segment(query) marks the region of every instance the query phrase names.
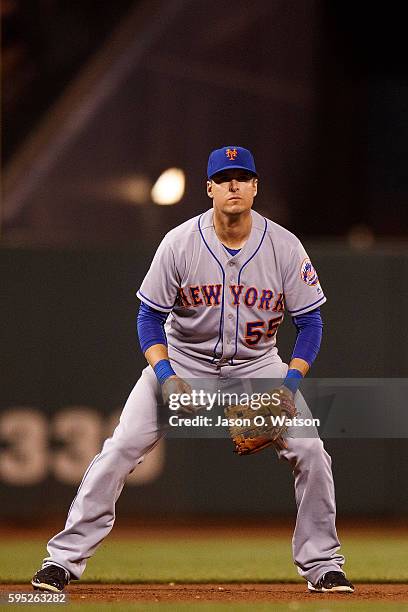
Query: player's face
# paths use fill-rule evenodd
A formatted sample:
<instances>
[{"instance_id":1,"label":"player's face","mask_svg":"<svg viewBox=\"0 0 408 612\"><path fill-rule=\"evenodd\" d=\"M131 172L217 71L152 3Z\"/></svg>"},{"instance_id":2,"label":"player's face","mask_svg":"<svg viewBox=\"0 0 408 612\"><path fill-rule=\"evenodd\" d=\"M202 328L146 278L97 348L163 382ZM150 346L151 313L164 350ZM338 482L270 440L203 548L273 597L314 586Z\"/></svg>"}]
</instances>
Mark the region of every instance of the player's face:
<instances>
[{"instance_id":1,"label":"player's face","mask_svg":"<svg viewBox=\"0 0 408 612\"><path fill-rule=\"evenodd\" d=\"M213 199L214 207L220 212L227 214L239 214L248 211L252 206L254 198L257 193L257 187L258 179L251 173L244 170L236 169L231 169L221 172L213 176L211 180L207 181L207 193L209 197Z\"/></svg>"}]
</instances>

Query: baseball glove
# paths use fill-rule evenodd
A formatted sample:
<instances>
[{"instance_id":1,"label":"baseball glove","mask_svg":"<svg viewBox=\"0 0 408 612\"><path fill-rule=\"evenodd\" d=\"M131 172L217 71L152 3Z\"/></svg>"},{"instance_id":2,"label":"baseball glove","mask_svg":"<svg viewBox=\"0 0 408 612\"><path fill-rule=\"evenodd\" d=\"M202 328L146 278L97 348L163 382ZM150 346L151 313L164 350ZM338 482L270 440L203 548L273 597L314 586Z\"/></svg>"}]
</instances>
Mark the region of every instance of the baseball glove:
<instances>
[{"instance_id":1,"label":"baseball glove","mask_svg":"<svg viewBox=\"0 0 408 612\"><path fill-rule=\"evenodd\" d=\"M252 454L272 445L280 450L288 447L283 437L289 427L285 423L285 418L277 419L279 417L286 417L293 418L297 415L293 394L285 388L281 387L268 393L270 399L263 403L256 409L249 404L242 404L225 407L224 412L229 422L229 429L232 440L235 446L234 452L240 455Z\"/></svg>"}]
</instances>

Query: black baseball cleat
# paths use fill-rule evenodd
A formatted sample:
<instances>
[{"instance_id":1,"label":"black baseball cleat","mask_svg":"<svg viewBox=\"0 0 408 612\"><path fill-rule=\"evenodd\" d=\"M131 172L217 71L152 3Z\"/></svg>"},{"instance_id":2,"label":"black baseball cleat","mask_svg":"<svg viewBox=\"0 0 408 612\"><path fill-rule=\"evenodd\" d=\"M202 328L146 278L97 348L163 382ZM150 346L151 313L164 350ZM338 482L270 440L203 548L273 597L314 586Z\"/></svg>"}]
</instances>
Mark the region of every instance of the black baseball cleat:
<instances>
[{"instance_id":1,"label":"black baseball cleat","mask_svg":"<svg viewBox=\"0 0 408 612\"><path fill-rule=\"evenodd\" d=\"M57 593L62 592L64 588L69 582L69 573L61 567L50 563L38 571L34 576L31 583L35 590L48 591Z\"/></svg>"},{"instance_id":2,"label":"black baseball cleat","mask_svg":"<svg viewBox=\"0 0 408 612\"><path fill-rule=\"evenodd\" d=\"M330 571L323 575L316 584L308 583L308 588L309 592L330 593L354 593L354 586L346 577L342 572L336 571Z\"/></svg>"}]
</instances>

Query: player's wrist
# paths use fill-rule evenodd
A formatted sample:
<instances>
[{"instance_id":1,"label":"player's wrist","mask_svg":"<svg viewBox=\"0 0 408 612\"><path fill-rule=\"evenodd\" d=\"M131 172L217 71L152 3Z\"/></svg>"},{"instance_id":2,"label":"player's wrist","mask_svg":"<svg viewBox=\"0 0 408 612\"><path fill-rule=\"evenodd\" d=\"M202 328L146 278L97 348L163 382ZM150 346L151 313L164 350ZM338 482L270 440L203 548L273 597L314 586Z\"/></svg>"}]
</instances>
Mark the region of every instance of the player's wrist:
<instances>
[{"instance_id":1,"label":"player's wrist","mask_svg":"<svg viewBox=\"0 0 408 612\"><path fill-rule=\"evenodd\" d=\"M289 369L283 382L283 386L294 394L296 393L298 389L303 378L303 376L301 372L295 368Z\"/></svg>"},{"instance_id":2,"label":"player's wrist","mask_svg":"<svg viewBox=\"0 0 408 612\"><path fill-rule=\"evenodd\" d=\"M160 384L162 384L169 378L176 375L176 374L171 365L169 359L162 359L156 363L153 369Z\"/></svg>"}]
</instances>

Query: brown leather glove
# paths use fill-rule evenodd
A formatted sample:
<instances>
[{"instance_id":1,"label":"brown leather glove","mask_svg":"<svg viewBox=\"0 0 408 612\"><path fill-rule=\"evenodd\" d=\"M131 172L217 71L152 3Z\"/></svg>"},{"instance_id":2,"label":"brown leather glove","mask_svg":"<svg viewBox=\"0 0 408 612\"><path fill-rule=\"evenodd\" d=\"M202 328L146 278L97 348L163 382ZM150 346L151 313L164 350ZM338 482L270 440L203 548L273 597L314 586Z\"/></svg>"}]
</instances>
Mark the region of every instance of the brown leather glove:
<instances>
[{"instance_id":1,"label":"brown leather glove","mask_svg":"<svg viewBox=\"0 0 408 612\"><path fill-rule=\"evenodd\" d=\"M242 404L226 407L224 411L225 415L229 420L229 431L235 447L234 452L240 455L252 454L272 445L279 450L287 448L287 444L283 436L287 432L288 426L285 422L286 417L291 419L297 416L293 393L284 386L273 390L269 394L270 400L261 404L258 409L251 408L251 404Z\"/></svg>"}]
</instances>

